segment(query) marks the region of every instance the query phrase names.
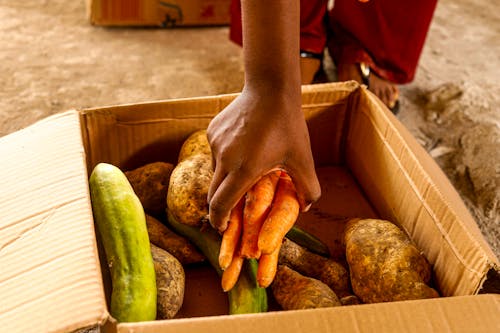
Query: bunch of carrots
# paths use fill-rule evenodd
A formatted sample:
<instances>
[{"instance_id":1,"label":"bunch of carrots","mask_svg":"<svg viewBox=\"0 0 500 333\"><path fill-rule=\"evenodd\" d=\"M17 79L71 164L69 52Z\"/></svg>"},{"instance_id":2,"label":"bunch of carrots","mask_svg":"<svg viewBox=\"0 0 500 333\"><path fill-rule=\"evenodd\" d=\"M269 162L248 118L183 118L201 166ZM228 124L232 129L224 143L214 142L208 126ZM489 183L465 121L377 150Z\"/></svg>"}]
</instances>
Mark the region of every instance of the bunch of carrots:
<instances>
[{"instance_id":1,"label":"bunch of carrots","mask_svg":"<svg viewBox=\"0 0 500 333\"><path fill-rule=\"evenodd\" d=\"M299 204L295 188L291 178L286 172L278 170L270 172L264 176L254 185L231 211L229 223L222 236L219 259L219 265L223 271L221 284L224 291L230 291L237 281L245 259L258 258L257 281L260 287L266 288L271 284L276 274L279 253L283 239L287 233L293 226L297 219L299 212Z\"/></svg>"}]
</instances>

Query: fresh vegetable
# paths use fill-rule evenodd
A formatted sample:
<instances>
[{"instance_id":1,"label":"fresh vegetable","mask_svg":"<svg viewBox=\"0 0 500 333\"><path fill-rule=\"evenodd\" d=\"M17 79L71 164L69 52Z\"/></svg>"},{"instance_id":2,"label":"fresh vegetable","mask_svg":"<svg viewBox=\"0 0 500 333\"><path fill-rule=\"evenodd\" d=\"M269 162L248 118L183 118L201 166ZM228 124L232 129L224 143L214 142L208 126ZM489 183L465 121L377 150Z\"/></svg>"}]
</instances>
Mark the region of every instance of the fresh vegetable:
<instances>
[{"instance_id":1,"label":"fresh vegetable","mask_svg":"<svg viewBox=\"0 0 500 333\"><path fill-rule=\"evenodd\" d=\"M267 295L265 289L259 287L256 280L257 266L257 261L254 259L244 261L238 280L232 289L228 292L229 308L229 314L235 314L267 312ZM218 259L221 242L221 237L214 229L209 227L203 228L195 227L183 224L177 221L173 215L167 209L168 222L172 229L187 238L197 246L220 276L222 276L222 270L219 265Z\"/></svg>"},{"instance_id":2,"label":"fresh vegetable","mask_svg":"<svg viewBox=\"0 0 500 333\"><path fill-rule=\"evenodd\" d=\"M154 217L146 214L146 221L149 238L151 243L170 253L181 262L181 264L187 265L189 264L202 262L206 259L193 244L189 240L184 237L179 235L173 231L164 224Z\"/></svg>"},{"instance_id":3,"label":"fresh vegetable","mask_svg":"<svg viewBox=\"0 0 500 333\"><path fill-rule=\"evenodd\" d=\"M145 211L146 212L153 215L163 214L166 207L166 198L170 175L174 167L174 164L163 162L152 162L138 168L124 172L132 187L139 198Z\"/></svg>"},{"instance_id":4,"label":"fresh vegetable","mask_svg":"<svg viewBox=\"0 0 500 333\"><path fill-rule=\"evenodd\" d=\"M431 277L431 267L427 260L401 229L390 221L375 219L352 219L347 223L344 236L344 241L346 248L346 258L349 265L351 282L354 293L365 303L373 303L439 297L437 291L427 285Z\"/></svg>"},{"instance_id":5,"label":"fresh vegetable","mask_svg":"<svg viewBox=\"0 0 500 333\"><path fill-rule=\"evenodd\" d=\"M220 248L219 259L219 263L220 267L224 270L230 265L234 255L237 250L238 250L240 242L240 237L242 229L243 223L243 209L244 201L240 200L236 206L231 211L227 229L223 232L222 239Z\"/></svg>"},{"instance_id":6,"label":"fresh vegetable","mask_svg":"<svg viewBox=\"0 0 500 333\"><path fill-rule=\"evenodd\" d=\"M304 275L320 280L329 286L340 298L351 294L349 283L349 275L348 271L344 266L330 258L327 258L311 252L288 239L285 239L281 246L281 249L279 255L279 264L285 264Z\"/></svg>"},{"instance_id":7,"label":"fresh vegetable","mask_svg":"<svg viewBox=\"0 0 500 333\"><path fill-rule=\"evenodd\" d=\"M234 255L230 264L222 273L221 279L221 283L222 289L226 292L230 291L234 286L238 280L245 258L239 254Z\"/></svg>"},{"instance_id":8,"label":"fresh vegetable","mask_svg":"<svg viewBox=\"0 0 500 333\"><path fill-rule=\"evenodd\" d=\"M118 322L134 322L152 320L156 318L157 291L156 286L156 279L144 211L140 201L123 172L115 166L107 163L98 163L92 171L89 182L92 208L96 225L104 248L107 262L111 275L112 290L111 294L110 313Z\"/></svg>"},{"instance_id":9,"label":"fresh vegetable","mask_svg":"<svg viewBox=\"0 0 500 333\"><path fill-rule=\"evenodd\" d=\"M151 252L153 257L156 276L157 296L157 319L170 319L175 316L183 304L185 285L185 275L184 270L180 262L172 255L166 251L152 244L151 245Z\"/></svg>"},{"instance_id":10,"label":"fresh vegetable","mask_svg":"<svg viewBox=\"0 0 500 333\"><path fill-rule=\"evenodd\" d=\"M291 178L286 173L282 172L276 189L275 196L271 209L262 226L258 240L258 248L265 254L269 254L279 247L287 232L292 228L296 221L299 213L299 204L295 188Z\"/></svg>"},{"instance_id":11,"label":"fresh vegetable","mask_svg":"<svg viewBox=\"0 0 500 333\"><path fill-rule=\"evenodd\" d=\"M197 154L183 160L176 165L171 175L167 195L167 206L172 215L181 223L199 227L208 222L208 207L207 198L209 186L213 176L212 161L211 155Z\"/></svg>"},{"instance_id":12,"label":"fresh vegetable","mask_svg":"<svg viewBox=\"0 0 500 333\"><path fill-rule=\"evenodd\" d=\"M285 265L279 265L275 279L271 286L274 297L279 305L285 310L292 310L318 308L340 306L341 304L336 294L325 284L318 280L304 276Z\"/></svg>"},{"instance_id":13,"label":"fresh vegetable","mask_svg":"<svg viewBox=\"0 0 500 333\"><path fill-rule=\"evenodd\" d=\"M183 143L181 147L180 151L178 155L178 163L193 156L200 154L203 155L207 155L211 156L211 150L210 145L208 141L206 128L201 130L198 130L192 133Z\"/></svg>"},{"instance_id":14,"label":"fresh vegetable","mask_svg":"<svg viewBox=\"0 0 500 333\"><path fill-rule=\"evenodd\" d=\"M296 225L294 225L286 235L286 239L287 238L310 251L317 254L321 255L325 257L330 257L330 252L328 246L315 236L307 232Z\"/></svg>"},{"instance_id":15,"label":"fresh vegetable","mask_svg":"<svg viewBox=\"0 0 500 333\"><path fill-rule=\"evenodd\" d=\"M247 258L254 258L258 259L260 256L260 250L258 244L258 240L262 225L270 210L274 197L277 184L280 177L281 171L274 171L261 177L257 182L245 195L245 203L243 211L243 231L241 237L241 255Z\"/></svg>"},{"instance_id":16,"label":"fresh vegetable","mask_svg":"<svg viewBox=\"0 0 500 333\"><path fill-rule=\"evenodd\" d=\"M260 287L266 288L272 283L277 271L278 260L279 256L280 248L279 246L275 251L270 254L262 254L259 259L259 263L257 273L257 280Z\"/></svg>"}]
</instances>

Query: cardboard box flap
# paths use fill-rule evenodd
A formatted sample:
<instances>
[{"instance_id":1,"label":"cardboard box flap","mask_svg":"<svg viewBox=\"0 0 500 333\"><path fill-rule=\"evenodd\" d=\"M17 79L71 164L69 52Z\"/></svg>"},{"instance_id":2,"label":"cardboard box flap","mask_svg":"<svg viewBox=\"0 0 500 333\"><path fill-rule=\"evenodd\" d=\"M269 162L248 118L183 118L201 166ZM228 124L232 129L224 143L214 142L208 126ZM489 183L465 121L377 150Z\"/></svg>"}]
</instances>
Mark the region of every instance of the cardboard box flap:
<instances>
[{"instance_id":1,"label":"cardboard box flap","mask_svg":"<svg viewBox=\"0 0 500 333\"><path fill-rule=\"evenodd\" d=\"M349 167L382 218L395 222L404 228L433 265L439 289L444 296L459 295L468 295L481 292L500 292L497 284L500 280L498 260L482 235L478 226L444 173L437 164L416 141L402 124L395 120L393 115L370 92L362 90L356 100L358 112L352 113L347 141L346 155ZM379 110L371 113L367 110ZM371 142L368 147L365 142Z\"/></svg>"},{"instance_id":2,"label":"cardboard box flap","mask_svg":"<svg viewBox=\"0 0 500 333\"><path fill-rule=\"evenodd\" d=\"M43 120L22 130L0 138L0 170L3 176L0 181L0 270L0 326L2 331L13 332L69 331L103 322L108 317L107 313L100 269L98 261L88 190L87 174L78 111L69 111Z\"/></svg>"},{"instance_id":3,"label":"cardboard box flap","mask_svg":"<svg viewBox=\"0 0 500 333\"><path fill-rule=\"evenodd\" d=\"M500 295L482 295L480 296L465 296L401 302L396 302L304 310L275 312L261 314L229 316L222 320L218 317L211 317L148 322L142 323L123 323L115 327L110 327L105 331L121 333L129 332L140 333L181 333L202 332L207 333L230 332L246 333L261 332L351 332L361 333L384 332L434 332L438 333L449 332L498 332L500 328Z\"/></svg>"}]
</instances>

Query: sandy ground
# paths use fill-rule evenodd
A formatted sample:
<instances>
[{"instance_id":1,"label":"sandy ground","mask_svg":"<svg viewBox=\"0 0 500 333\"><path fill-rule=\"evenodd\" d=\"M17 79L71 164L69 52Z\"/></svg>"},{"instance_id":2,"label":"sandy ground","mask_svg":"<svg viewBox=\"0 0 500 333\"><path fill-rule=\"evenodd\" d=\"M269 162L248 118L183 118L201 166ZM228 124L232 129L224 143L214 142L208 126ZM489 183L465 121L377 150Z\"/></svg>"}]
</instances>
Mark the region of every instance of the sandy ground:
<instances>
[{"instance_id":1,"label":"sandy ground","mask_svg":"<svg viewBox=\"0 0 500 333\"><path fill-rule=\"evenodd\" d=\"M70 109L154 100L237 92L242 88L243 73L241 49L228 41L228 28L224 27L165 30L161 29L109 29L90 26L86 19L84 1L42 0L8 1L0 0L0 136L9 134L49 115ZM441 166L461 195L496 254L500 257L500 176L500 114L499 110L500 88L500 13L493 1L441 0L438 5L415 81L402 88L402 109L399 118L410 130Z\"/></svg>"}]
</instances>

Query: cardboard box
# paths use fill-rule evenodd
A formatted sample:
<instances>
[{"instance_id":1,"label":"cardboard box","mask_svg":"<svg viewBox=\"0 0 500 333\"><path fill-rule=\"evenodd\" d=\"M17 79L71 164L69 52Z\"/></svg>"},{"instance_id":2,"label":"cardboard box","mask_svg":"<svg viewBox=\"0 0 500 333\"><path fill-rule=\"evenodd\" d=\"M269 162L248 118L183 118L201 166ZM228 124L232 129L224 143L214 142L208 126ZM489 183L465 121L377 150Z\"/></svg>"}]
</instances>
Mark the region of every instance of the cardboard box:
<instances>
[{"instance_id":1,"label":"cardboard box","mask_svg":"<svg viewBox=\"0 0 500 333\"><path fill-rule=\"evenodd\" d=\"M477 225L442 171L411 135L374 95L354 82L303 86L303 107L310 129L313 151L323 190L322 198L309 213L301 215L299 222L334 247L338 223L349 216L376 216L396 222L406 230L433 265L435 286L443 298L295 311L272 311L267 313L232 316L225 315L224 300L217 279L207 271L188 271L189 286L184 307L176 319L137 323L117 323L111 318L106 305L106 270L101 269L88 189L88 175L97 162L109 162L126 169L157 160L174 161L184 139L195 130L206 127L213 116L227 105L236 95L228 95L183 99L70 111L49 117L24 129L0 138L1 173L0 195L0 326L4 332L66 332L99 324L103 332L371 332L500 332L500 283L499 262L482 236Z\"/></svg>"},{"instance_id":2,"label":"cardboard box","mask_svg":"<svg viewBox=\"0 0 500 333\"><path fill-rule=\"evenodd\" d=\"M87 0L87 14L88 18L92 24L102 26L152 26L168 28L183 26L196 26L225 25L229 24L230 16L230 0Z\"/></svg>"}]
</instances>

